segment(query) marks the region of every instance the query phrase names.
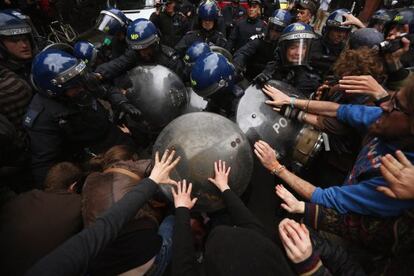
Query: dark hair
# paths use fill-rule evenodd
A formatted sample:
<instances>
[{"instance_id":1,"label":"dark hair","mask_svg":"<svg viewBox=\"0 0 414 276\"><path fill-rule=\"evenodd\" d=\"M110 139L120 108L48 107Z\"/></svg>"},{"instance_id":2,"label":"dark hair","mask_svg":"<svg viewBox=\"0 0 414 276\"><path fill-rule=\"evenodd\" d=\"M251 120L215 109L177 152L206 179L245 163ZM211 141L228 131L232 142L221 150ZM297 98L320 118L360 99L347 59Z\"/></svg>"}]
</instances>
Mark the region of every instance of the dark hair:
<instances>
[{"instance_id":1,"label":"dark hair","mask_svg":"<svg viewBox=\"0 0 414 276\"><path fill-rule=\"evenodd\" d=\"M44 182L44 186L46 191L50 191L67 190L73 183L77 182L82 179L83 175L82 171L79 167L72 163L68 162L62 162L57 164L50 168Z\"/></svg>"},{"instance_id":2,"label":"dark hair","mask_svg":"<svg viewBox=\"0 0 414 276\"><path fill-rule=\"evenodd\" d=\"M385 77L385 73L383 63L377 51L366 47L362 47L358 49L348 49L342 52L334 65L333 70L337 77L342 77L348 75L370 75L374 78L381 83Z\"/></svg>"},{"instance_id":3,"label":"dark hair","mask_svg":"<svg viewBox=\"0 0 414 276\"><path fill-rule=\"evenodd\" d=\"M114 163L120 161L124 161L131 160L135 161L138 160L138 154L134 151L132 147L125 145L117 145L114 146L104 153L95 157L90 160L89 165L91 166L91 170L96 171L100 171L104 170Z\"/></svg>"}]
</instances>

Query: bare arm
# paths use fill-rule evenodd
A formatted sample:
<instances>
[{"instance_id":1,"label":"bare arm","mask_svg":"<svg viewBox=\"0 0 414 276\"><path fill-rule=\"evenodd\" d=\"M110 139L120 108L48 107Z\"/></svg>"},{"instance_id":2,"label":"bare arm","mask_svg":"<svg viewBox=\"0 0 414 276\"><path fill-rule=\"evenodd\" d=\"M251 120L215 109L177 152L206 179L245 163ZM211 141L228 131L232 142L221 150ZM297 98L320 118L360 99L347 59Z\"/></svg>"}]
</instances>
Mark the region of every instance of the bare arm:
<instances>
[{"instance_id":1,"label":"bare arm","mask_svg":"<svg viewBox=\"0 0 414 276\"><path fill-rule=\"evenodd\" d=\"M293 189L304 198L307 200L311 199L312 195L316 188L315 186L292 173L279 163L276 158L276 154L274 150L265 142L260 140L255 143L254 147L254 151L256 155L263 165L266 168L274 174L278 176L282 179Z\"/></svg>"},{"instance_id":2,"label":"bare arm","mask_svg":"<svg viewBox=\"0 0 414 276\"><path fill-rule=\"evenodd\" d=\"M274 107L275 110L278 111L282 105L291 104L293 103L294 107L298 108L312 114L321 115L331 117L335 117L338 109L340 105L336 103L327 101L317 101L301 99L296 99L292 100L292 98L285 94L281 91L269 85L265 85L263 89L264 93L269 96L272 100L265 101L266 103Z\"/></svg>"}]
</instances>

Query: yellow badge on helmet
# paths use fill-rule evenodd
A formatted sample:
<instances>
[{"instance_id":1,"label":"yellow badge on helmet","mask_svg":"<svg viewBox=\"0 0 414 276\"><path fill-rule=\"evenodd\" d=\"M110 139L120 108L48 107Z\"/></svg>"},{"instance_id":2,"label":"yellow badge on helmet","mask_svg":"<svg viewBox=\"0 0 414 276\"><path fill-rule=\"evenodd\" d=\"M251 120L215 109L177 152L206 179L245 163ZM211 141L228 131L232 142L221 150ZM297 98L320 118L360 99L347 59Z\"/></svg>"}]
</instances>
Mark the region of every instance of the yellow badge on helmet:
<instances>
[{"instance_id":1,"label":"yellow badge on helmet","mask_svg":"<svg viewBox=\"0 0 414 276\"><path fill-rule=\"evenodd\" d=\"M184 60L189 61L190 59L189 55L186 54L184 57Z\"/></svg>"},{"instance_id":2,"label":"yellow badge on helmet","mask_svg":"<svg viewBox=\"0 0 414 276\"><path fill-rule=\"evenodd\" d=\"M131 40L137 40L139 37L139 35L135 33L130 35Z\"/></svg>"},{"instance_id":3,"label":"yellow badge on helmet","mask_svg":"<svg viewBox=\"0 0 414 276\"><path fill-rule=\"evenodd\" d=\"M109 26L105 26L107 27L104 27L104 32L109 32L110 29Z\"/></svg>"},{"instance_id":4,"label":"yellow badge on helmet","mask_svg":"<svg viewBox=\"0 0 414 276\"><path fill-rule=\"evenodd\" d=\"M294 31L300 31L305 30L305 26L301 24L296 24L295 27Z\"/></svg>"},{"instance_id":5,"label":"yellow badge on helmet","mask_svg":"<svg viewBox=\"0 0 414 276\"><path fill-rule=\"evenodd\" d=\"M395 16L393 21L395 22L399 22L403 20L405 18L401 15L397 15L399 16Z\"/></svg>"},{"instance_id":6,"label":"yellow badge on helmet","mask_svg":"<svg viewBox=\"0 0 414 276\"><path fill-rule=\"evenodd\" d=\"M191 79L191 84L192 86L196 86L197 84L197 82L195 80Z\"/></svg>"}]
</instances>

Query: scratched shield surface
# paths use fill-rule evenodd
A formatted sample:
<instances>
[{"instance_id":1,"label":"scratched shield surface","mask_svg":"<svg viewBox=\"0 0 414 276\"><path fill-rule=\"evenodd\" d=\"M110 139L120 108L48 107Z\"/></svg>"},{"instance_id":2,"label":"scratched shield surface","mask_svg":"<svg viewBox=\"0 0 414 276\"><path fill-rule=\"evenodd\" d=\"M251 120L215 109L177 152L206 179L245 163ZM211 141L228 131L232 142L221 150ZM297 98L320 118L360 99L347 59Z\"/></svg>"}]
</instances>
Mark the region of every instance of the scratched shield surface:
<instances>
[{"instance_id":1,"label":"scratched shield surface","mask_svg":"<svg viewBox=\"0 0 414 276\"><path fill-rule=\"evenodd\" d=\"M289 165L292 159L293 148L296 142L296 138L304 125L294 120L286 119L277 112L273 110L271 106L265 104L265 101L270 99L262 90L260 86L252 84L245 90L245 94L241 99L237 108L236 121L241 130L244 132L252 145L258 140L263 140L271 145L279 153L279 158L284 164ZM296 96L300 98L305 98L292 86L280 81L270 80L267 84L277 88L286 94L292 96Z\"/></svg>"},{"instance_id":2,"label":"scratched shield surface","mask_svg":"<svg viewBox=\"0 0 414 276\"><path fill-rule=\"evenodd\" d=\"M154 145L153 156L156 151L162 152L166 149L175 149L181 160L172 174L172 179L179 180L185 179L193 183L193 190L192 195L199 198L194 209L200 211L210 212L218 210L224 207L219 190L213 184L208 181L208 177L214 177L214 161L221 160L225 161L231 168L229 183L230 188L237 194L240 195L244 192L250 180L253 167L252 149L246 136L235 123L224 117L219 115L207 112L195 112L180 116L165 127L158 137ZM171 185L161 185L162 192L172 200Z\"/></svg>"}]
</instances>

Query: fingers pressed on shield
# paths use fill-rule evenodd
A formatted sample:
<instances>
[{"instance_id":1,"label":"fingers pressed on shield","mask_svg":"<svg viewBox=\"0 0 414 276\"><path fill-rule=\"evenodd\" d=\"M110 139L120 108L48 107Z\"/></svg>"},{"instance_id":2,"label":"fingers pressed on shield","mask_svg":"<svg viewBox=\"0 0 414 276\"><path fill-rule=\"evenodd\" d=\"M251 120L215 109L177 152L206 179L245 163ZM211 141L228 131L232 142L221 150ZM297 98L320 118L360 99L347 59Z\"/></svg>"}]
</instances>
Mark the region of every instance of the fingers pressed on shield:
<instances>
[{"instance_id":1,"label":"fingers pressed on shield","mask_svg":"<svg viewBox=\"0 0 414 276\"><path fill-rule=\"evenodd\" d=\"M397 157L399 162L405 166L408 167L412 167L413 165L407 158L402 151L398 150L396 151L396 155Z\"/></svg>"}]
</instances>

